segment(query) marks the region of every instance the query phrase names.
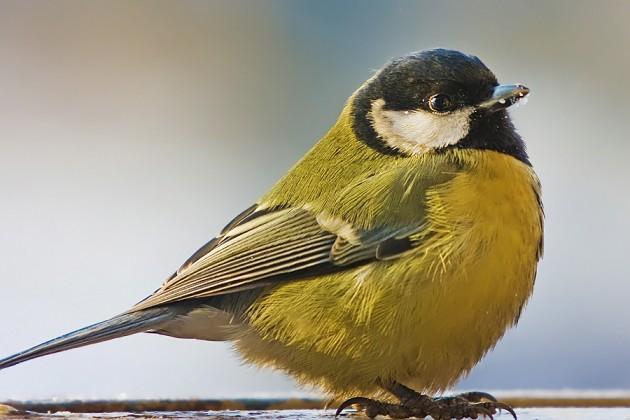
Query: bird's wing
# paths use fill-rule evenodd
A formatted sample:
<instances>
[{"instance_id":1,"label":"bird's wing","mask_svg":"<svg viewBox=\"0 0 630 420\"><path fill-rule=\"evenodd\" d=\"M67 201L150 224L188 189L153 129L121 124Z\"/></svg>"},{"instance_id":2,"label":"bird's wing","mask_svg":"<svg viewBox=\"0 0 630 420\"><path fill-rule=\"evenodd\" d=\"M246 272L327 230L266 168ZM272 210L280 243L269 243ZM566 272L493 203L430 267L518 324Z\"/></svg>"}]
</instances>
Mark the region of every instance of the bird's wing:
<instances>
[{"instance_id":1,"label":"bird's wing","mask_svg":"<svg viewBox=\"0 0 630 420\"><path fill-rule=\"evenodd\" d=\"M339 271L375 260L393 258L407 251L415 245L409 238L422 227L419 223L412 226L389 228L376 228L369 230L356 230L342 221L323 216L303 207L267 209L253 206L240 215L224 229L220 235L209 242L186 261L182 267L153 294L137 304L131 311L138 310L183 300L203 298L266 286L281 281L307 278L311 276Z\"/></svg>"}]
</instances>

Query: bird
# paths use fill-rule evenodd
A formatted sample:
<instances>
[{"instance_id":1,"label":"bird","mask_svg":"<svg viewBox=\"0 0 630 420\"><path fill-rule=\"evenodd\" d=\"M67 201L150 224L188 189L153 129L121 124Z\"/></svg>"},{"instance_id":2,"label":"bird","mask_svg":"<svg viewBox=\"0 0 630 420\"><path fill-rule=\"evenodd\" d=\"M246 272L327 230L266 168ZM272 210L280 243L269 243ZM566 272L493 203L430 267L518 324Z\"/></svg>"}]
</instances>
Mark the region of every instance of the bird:
<instances>
[{"instance_id":1,"label":"bird","mask_svg":"<svg viewBox=\"0 0 630 420\"><path fill-rule=\"evenodd\" d=\"M230 342L244 362L280 370L342 403L336 414L352 405L362 407L368 416L386 415L393 417L474 418L506 409L516 418L514 410L489 394L481 392L442 396L473 368L519 318L533 291L538 263L543 253L543 212L540 183L507 109L530 93L523 84L499 84L495 75L477 56L438 47L393 58L350 95L332 128L265 194L227 224L222 231L194 253L157 290L125 312L0 360L0 370L35 358L136 333L151 333L180 338Z\"/></svg>"}]
</instances>

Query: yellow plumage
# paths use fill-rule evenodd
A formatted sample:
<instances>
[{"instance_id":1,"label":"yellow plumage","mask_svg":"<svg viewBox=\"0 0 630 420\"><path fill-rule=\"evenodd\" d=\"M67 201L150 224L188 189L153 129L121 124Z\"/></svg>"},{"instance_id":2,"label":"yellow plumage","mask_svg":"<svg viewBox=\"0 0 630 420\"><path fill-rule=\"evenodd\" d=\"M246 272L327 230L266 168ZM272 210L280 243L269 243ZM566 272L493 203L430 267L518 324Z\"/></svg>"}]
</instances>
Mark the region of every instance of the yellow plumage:
<instances>
[{"instance_id":1,"label":"yellow plumage","mask_svg":"<svg viewBox=\"0 0 630 420\"><path fill-rule=\"evenodd\" d=\"M357 143L348 127L351 123L347 108L333 129L260 203L264 207L308 205L315 212L341 218L357 229L372 229L382 225L406 225L418 223L422 226L412 237L420 245L397 259L373 262L350 270L277 286L253 304L248 313L250 329L235 344L245 360L287 371L306 384L317 385L335 397L381 394L374 379L394 380L425 392L443 391L470 370L516 320L532 291L537 263L542 247L542 214L539 183L531 167L508 155L488 150L452 149L401 159L380 154L368 148L346 147L345 141ZM311 158L327 164L314 173Z\"/></svg>"}]
</instances>

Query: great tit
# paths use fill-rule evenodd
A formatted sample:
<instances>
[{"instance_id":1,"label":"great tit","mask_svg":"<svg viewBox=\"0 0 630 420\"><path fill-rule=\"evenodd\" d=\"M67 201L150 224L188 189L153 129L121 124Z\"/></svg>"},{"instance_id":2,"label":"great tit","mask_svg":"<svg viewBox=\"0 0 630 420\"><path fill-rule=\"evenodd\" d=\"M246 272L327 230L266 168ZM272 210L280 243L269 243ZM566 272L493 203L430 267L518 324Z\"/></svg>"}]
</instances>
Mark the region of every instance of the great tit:
<instances>
[{"instance_id":1,"label":"great tit","mask_svg":"<svg viewBox=\"0 0 630 420\"><path fill-rule=\"evenodd\" d=\"M533 289L537 265L543 249L543 217L540 184L506 109L530 92L524 85L499 85L494 74L476 57L452 50L430 49L393 59L351 95L332 129L268 192L195 253L152 294L121 315L62 336L1 360L0 369L45 355L141 332L214 341L230 340L244 361L285 371L302 383L317 387L334 398L349 398L338 411L353 403L363 406L369 416L459 418L493 414L499 408L511 409L484 392L444 398L429 397L448 388L469 371L518 319Z\"/></svg>"}]
</instances>

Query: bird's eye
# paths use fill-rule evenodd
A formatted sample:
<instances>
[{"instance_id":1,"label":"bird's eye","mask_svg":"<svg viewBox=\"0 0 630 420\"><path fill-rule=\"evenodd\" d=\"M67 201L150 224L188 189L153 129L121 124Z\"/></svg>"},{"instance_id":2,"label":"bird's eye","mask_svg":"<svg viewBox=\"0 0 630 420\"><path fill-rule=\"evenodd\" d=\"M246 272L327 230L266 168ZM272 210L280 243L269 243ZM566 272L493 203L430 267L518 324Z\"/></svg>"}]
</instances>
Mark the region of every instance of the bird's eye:
<instances>
[{"instance_id":1,"label":"bird's eye","mask_svg":"<svg viewBox=\"0 0 630 420\"><path fill-rule=\"evenodd\" d=\"M447 95L443 94L436 94L431 96L428 100L428 105L431 110L435 112L439 112L440 113L448 111L452 108L452 102L451 98Z\"/></svg>"}]
</instances>

